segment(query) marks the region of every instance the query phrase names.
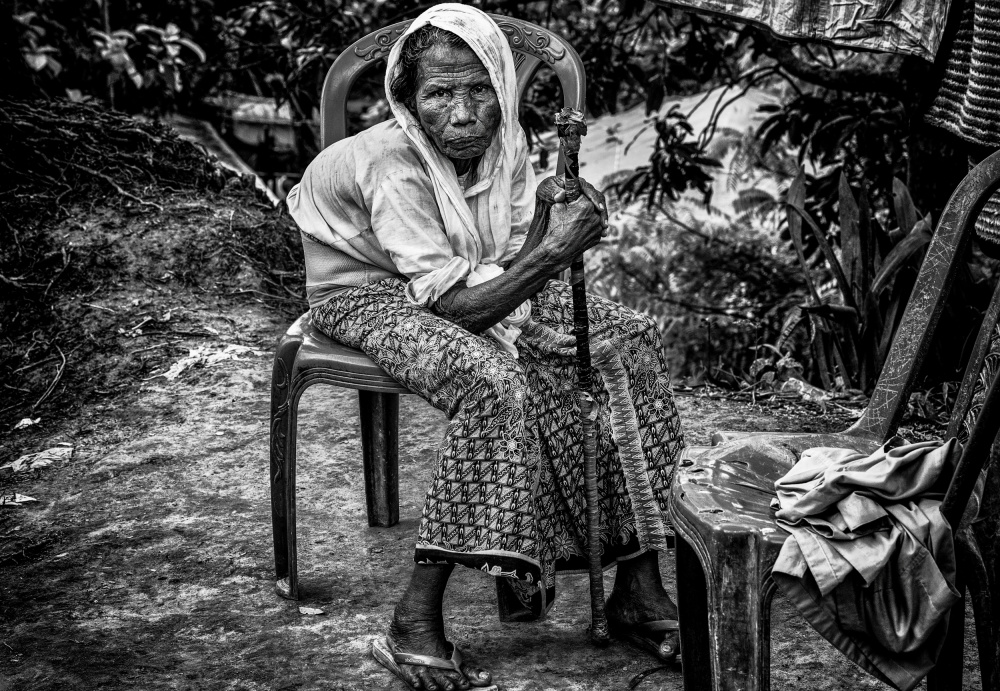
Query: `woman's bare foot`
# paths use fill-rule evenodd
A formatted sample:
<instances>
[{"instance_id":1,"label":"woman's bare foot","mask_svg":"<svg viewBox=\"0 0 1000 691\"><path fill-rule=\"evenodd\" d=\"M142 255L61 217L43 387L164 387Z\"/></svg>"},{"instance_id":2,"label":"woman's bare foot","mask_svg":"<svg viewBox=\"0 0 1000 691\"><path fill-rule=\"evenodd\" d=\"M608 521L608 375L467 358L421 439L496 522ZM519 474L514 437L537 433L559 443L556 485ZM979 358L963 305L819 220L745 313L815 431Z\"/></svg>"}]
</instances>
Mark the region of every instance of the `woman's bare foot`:
<instances>
[{"instance_id":1,"label":"woman's bare foot","mask_svg":"<svg viewBox=\"0 0 1000 691\"><path fill-rule=\"evenodd\" d=\"M393 619L389 627L389 637L397 651L418 655L425 655L448 660L452 654L445 637L442 608L444 591L452 570L452 566L416 565L410 583L396 607ZM491 674L464 662L461 666L462 673L419 665L399 664L400 669L406 680L414 688L423 691L455 691L491 685Z\"/></svg>"},{"instance_id":2,"label":"woman's bare foot","mask_svg":"<svg viewBox=\"0 0 1000 691\"><path fill-rule=\"evenodd\" d=\"M611 626L619 630L628 630L639 624L660 620L677 620L677 607L663 587L659 569L657 552L649 551L636 558L618 563L615 582L612 592L606 603L606 613ZM667 659L674 657L679 650L679 640L677 632L668 632L662 641L649 641L659 649L658 656Z\"/></svg>"}]
</instances>

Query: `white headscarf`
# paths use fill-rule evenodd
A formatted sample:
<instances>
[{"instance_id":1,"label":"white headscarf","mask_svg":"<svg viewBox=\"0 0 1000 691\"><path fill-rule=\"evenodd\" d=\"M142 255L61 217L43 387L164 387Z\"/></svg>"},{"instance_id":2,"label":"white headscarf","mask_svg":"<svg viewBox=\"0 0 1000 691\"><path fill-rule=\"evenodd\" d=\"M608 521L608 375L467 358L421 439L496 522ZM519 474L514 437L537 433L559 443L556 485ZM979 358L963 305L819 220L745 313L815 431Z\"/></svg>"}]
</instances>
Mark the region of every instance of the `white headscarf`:
<instances>
[{"instance_id":1,"label":"white headscarf","mask_svg":"<svg viewBox=\"0 0 1000 691\"><path fill-rule=\"evenodd\" d=\"M496 262L508 243L511 230L511 183L518 160L525 166L529 185L534 180L524 134L517 120L517 91L513 56L506 38L495 22L480 10L459 4L443 4L432 7L416 18L389 53L385 82L387 96L392 112L425 163L448 238L455 256L443 266L428 266L425 274L411 279L407 287L407 296L413 303L425 305L436 300L462 279L470 287L500 275L504 270L495 263L484 264L483 240L487 238L499 254L488 259ZM390 85L400 70L400 57L406 37L425 25L432 25L457 35L471 48L487 70L498 98L501 111L500 126L479 163L474 184L467 190L462 191L452 161L436 148L410 110L391 96ZM516 327L530 318L530 302L525 301L509 316L487 332L516 358L517 352L513 343L521 331ZM533 209L518 209L518 217L531 217ZM528 193L527 198L533 207L534 195Z\"/></svg>"}]
</instances>

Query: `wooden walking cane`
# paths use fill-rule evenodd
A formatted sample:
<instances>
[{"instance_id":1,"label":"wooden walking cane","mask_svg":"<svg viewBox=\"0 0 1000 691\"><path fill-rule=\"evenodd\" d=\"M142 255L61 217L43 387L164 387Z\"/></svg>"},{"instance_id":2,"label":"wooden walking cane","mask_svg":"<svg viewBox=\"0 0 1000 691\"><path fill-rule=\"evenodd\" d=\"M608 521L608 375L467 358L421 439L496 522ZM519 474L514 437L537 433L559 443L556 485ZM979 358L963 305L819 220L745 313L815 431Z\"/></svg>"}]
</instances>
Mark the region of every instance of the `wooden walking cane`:
<instances>
[{"instance_id":1,"label":"wooden walking cane","mask_svg":"<svg viewBox=\"0 0 1000 691\"><path fill-rule=\"evenodd\" d=\"M584 472L592 618L591 638L594 643L603 644L610 640L604 601L603 571L600 553L600 526L595 419L597 412L592 392L592 377L589 341L589 325L585 289L583 253L572 262L570 282L572 286L577 357L577 370L584 455ZM565 162L564 178L567 204L575 201L582 193L579 177L579 153L582 136L588 132L582 112L568 107L562 109L556 117L557 131Z\"/></svg>"}]
</instances>

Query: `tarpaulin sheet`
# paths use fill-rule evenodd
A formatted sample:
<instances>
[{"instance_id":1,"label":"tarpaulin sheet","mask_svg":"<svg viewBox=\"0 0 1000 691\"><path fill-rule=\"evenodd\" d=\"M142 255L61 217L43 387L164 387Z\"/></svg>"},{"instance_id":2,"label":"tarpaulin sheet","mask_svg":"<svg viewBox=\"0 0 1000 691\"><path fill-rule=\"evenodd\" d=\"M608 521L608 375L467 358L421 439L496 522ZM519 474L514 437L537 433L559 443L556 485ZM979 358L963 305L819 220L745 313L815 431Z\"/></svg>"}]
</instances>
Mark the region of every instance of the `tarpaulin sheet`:
<instances>
[{"instance_id":1,"label":"tarpaulin sheet","mask_svg":"<svg viewBox=\"0 0 1000 691\"><path fill-rule=\"evenodd\" d=\"M682 0L658 3L699 12L718 14L761 25L783 38L824 42L842 47L917 56L932 62L942 41L951 0Z\"/></svg>"}]
</instances>

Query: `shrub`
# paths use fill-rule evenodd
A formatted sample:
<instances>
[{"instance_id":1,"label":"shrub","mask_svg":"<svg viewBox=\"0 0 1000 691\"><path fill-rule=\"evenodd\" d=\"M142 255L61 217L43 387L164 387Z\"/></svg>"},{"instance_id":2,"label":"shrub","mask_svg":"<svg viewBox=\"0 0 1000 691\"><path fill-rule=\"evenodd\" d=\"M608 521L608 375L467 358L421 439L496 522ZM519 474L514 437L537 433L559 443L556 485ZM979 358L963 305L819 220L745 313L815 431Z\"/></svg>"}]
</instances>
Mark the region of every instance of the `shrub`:
<instances>
[{"instance_id":1,"label":"shrub","mask_svg":"<svg viewBox=\"0 0 1000 691\"><path fill-rule=\"evenodd\" d=\"M721 219L714 222L695 218L682 219L666 210L644 209L622 217L616 234L588 255L588 289L654 317L662 330L668 362L674 375L700 381L705 376L735 385L754 362L758 343L774 342L780 330L783 313L805 295L790 258L778 250L776 235L758 226Z\"/></svg>"}]
</instances>

